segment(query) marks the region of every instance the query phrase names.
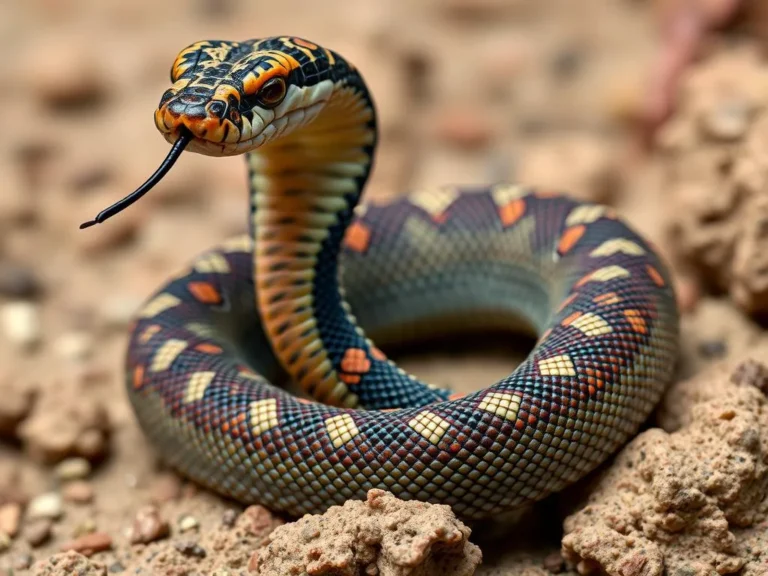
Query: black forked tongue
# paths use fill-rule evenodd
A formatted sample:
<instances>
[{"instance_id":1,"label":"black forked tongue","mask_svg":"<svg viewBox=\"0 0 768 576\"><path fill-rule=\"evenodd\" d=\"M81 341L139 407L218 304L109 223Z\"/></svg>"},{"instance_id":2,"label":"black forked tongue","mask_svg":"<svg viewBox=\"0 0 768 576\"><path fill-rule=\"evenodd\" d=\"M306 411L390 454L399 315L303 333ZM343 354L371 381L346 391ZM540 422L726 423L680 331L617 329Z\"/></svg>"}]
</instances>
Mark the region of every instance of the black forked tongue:
<instances>
[{"instance_id":1,"label":"black forked tongue","mask_svg":"<svg viewBox=\"0 0 768 576\"><path fill-rule=\"evenodd\" d=\"M119 213L137 201L158 183L166 174L170 170L185 148L194 137L189 130L182 126L179 136L166 157L158 168L149 178L149 179L133 192L107 208L103 210L92 220L84 223L79 226L81 230L103 222L109 218Z\"/></svg>"}]
</instances>

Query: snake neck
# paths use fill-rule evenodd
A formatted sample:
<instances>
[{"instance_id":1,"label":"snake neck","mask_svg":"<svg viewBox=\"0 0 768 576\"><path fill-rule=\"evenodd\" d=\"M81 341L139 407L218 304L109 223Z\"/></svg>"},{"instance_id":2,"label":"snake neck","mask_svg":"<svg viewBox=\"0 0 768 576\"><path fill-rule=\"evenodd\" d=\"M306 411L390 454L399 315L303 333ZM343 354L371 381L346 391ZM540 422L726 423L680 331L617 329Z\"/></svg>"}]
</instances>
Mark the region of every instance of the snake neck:
<instances>
[{"instance_id":1,"label":"snake neck","mask_svg":"<svg viewBox=\"0 0 768 576\"><path fill-rule=\"evenodd\" d=\"M369 408L388 408L400 403L398 381L414 380L391 362L365 337L345 301L339 278L339 256L344 235L371 169L376 138L375 110L362 80L353 71L333 86L327 103L317 117L305 126L249 155L255 292L257 308L274 353L288 374L312 397L327 404L354 407L361 404ZM421 405L446 396L441 393L424 386L409 402ZM368 379L365 387L357 387L364 377Z\"/></svg>"}]
</instances>

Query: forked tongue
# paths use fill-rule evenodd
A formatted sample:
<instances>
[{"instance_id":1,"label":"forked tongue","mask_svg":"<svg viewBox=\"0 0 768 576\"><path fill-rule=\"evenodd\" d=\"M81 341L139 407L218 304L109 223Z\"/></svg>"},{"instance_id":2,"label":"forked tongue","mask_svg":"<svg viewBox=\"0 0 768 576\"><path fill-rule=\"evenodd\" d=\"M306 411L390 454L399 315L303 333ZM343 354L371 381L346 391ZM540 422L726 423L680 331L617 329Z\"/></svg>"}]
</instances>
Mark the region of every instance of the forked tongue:
<instances>
[{"instance_id":1,"label":"forked tongue","mask_svg":"<svg viewBox=\"0 0 768 576\"><path fill-rule=\"evenodd\" d=\"M97 215L93 220L82 223L79 228L84 229L103 222L109 218L119 213L137 201L158 183L173 166L185 148L193 138L192 133L187 129L182 127L179 136L166 157L154 173L138 188L133 192L100 212Z\"/></svg>"}]
</instances>

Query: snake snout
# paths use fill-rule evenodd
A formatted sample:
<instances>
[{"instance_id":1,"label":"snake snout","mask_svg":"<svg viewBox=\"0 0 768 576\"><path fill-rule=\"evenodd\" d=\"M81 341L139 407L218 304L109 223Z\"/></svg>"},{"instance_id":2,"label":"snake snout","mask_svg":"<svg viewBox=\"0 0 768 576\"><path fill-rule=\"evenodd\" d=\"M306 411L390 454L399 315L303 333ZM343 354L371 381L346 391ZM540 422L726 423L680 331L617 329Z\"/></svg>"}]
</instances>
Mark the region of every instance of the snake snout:
<instances>
[{"instance_id":1,"label":"snake snout","mask_svg":"<svg viewBox=\"0 0 768 576\"><path fill-rule=\"evenodd\" d=\"M219 130L221 123L220 112L216 106L217 102L211 100L211 95L200 94L185 91L177 95L161 105L156 111L155 118L158 129L165 134L178 134L182 128L188 129L197 139L216 139L216 134Z\"/></svg>"}]
</instances>

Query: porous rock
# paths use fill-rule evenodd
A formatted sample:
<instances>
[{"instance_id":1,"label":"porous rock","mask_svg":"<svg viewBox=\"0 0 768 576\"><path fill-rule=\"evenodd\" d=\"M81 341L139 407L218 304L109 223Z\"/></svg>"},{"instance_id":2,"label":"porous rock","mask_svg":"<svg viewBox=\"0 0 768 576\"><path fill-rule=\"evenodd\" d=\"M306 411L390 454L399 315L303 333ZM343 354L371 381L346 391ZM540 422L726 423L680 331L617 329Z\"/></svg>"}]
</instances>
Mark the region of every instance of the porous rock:
<instances>
[{"instance_id":1,"label":"porous rock","mask_svg":"<svg viewBox=\"0 0 768 576\"><path fill-rule=\"evenodd\" d=\"M766 346L752 351L744 361L721 366L712 372L677 385L663 402L661 422L680 428L672 432L657 428L646 431L625 448L591 494L585 507L566 519L562 549L564 557L574 565L589 561L610 575L635 576L658 576L665 574L741 573L747 575L760 574L767 557L753 541L764 539L762 526L768 516L768 465L763 456L768 448L768 417L765 394L744 373L757 373L753 365L765 358ZM742 365L747 360L753 363L746 371Z\"/></svg>"},{"instance_id":2,"label":"porous rock","mask_svg":"<svg viewBox=\"0 0 768 576\"><path fill-rule=\"evenodd\" d=\"M401 576L441 574L447 576L471 576L482 559L480 549L468 541L470 529L457 520L448 506L402 501L382 490L370 490L366 501L348 501L342 506L331 507L324 515L308 515L294 523L277 528L269 537L269 544L255 551L248 568L260 575L310 574L314 576L329 575L342 576L362 574L376 574L382 576Z\"/></svg>"}]
</instances>

